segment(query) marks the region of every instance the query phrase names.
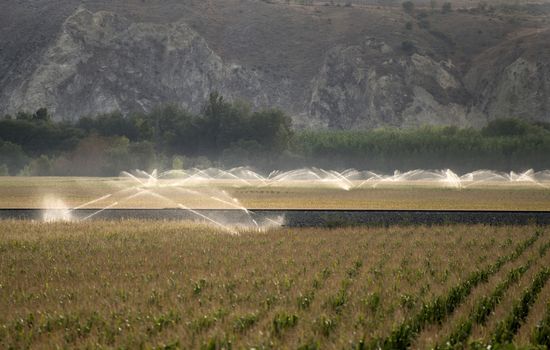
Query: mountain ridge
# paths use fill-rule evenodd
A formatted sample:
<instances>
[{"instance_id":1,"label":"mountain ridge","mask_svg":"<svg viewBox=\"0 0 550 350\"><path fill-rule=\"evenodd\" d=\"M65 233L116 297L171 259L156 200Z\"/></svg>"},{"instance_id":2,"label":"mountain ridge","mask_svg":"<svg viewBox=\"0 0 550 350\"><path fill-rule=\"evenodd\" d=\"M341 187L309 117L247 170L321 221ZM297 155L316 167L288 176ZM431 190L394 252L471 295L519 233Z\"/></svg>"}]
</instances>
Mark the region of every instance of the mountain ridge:
<instances>
[{"instance_id":1,"label":"mountain ridge","mask_svg":"<svg viewBox=\"0 0 550 350\"><path fill-rule=\"evenodd\" d=\"M116 2L88 1L70 10L70 5L63 9L68 17L59 16L58 30L44 31L45 42L31 46L32 40L21 41L20 50L12 50L16 43L5 45L0 60L0 114L47 107L57 118L74 119L82 116L119 110L125 113L147 111L159 105L171 103L193 111L199 110L210 92L218 91L230 100L240 99L249 101L253 108L277 107L291 115L297 127L350 129L386 126L406 127L425 124L471 126L482 126L490 120L501 117L517 117L533 120L550 121L550 46L550 33L545 16L533 14L525 7L518 8L511 16L504 11L471 9L446 14L419 8L413 16L396 7L351 8L323 6L289 6L252 1L187 1L174 7L171 14L167 14L167 5L157 1L135 2ZM30 35L14 23L8 23L2 32ZM26 13L32 19L38 8ZM547 7L540 5L539 11L550 11ZM7 9L14 14L21 7ZM57 8L50 4L48 12ZM76 4L68 0L59 3Z\"/></svg>"}]
</instances>

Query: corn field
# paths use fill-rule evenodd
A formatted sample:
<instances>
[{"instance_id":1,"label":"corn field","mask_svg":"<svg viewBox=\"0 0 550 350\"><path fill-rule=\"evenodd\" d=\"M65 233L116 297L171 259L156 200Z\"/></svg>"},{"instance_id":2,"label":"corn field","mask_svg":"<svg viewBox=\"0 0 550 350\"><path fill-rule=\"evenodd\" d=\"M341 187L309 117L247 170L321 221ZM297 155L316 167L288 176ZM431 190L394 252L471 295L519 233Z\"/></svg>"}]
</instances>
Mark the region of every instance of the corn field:
<instances>
[{"instance_id":1,"label":"corn field","mask_svg":"<svg viewBox=\"0 0 550 350\"><path fill-rule=\"evenodd\" d=\"M264 233L250 232L235 236L220 233L209 227L186 223L150 221L133 221L49 224L19 221L2 221L0 225L0 348L13 349L89 348L200 349L282 348L297 349L393 349L410 348L429 349L495 348L509 344L545 348L550 342L550 230L534 226L512 227L470 226L411 226L380 228L296 229L284 228Z\"/></svg>"}]
</instances>

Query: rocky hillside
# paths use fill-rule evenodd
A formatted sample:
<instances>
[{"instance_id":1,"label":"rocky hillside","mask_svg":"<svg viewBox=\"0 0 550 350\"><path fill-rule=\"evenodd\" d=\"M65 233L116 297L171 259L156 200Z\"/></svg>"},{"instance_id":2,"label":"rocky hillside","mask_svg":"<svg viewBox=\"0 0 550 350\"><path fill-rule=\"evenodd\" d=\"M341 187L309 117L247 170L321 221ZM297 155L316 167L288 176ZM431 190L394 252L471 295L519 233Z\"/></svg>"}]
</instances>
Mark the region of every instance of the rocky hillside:
<instances>
[{"instance_id":1,"label":"rocky hillside","mask_svg":"<svg viewBox=\"0 0 550 350\"><path fill-rule=\"evenodd\" d=\"M174 103L194 111L199 111L210 91L218 91L228 98L248 100L254 107L278 107L291 114L297 127L351 128L431 124L479 126L494 118L515 116L528 119L550 121L550 6L542 4L513 7L456 9L448 13L417 5L415 12L405 13L401 7L357 6L294 6L250 0L148 0L112 1L34 0L0 5L0 113L14 113L46 106L58 118L69 119L116 110L125 112L146 111L163 104Z\"/></svg>"}]
</instances>

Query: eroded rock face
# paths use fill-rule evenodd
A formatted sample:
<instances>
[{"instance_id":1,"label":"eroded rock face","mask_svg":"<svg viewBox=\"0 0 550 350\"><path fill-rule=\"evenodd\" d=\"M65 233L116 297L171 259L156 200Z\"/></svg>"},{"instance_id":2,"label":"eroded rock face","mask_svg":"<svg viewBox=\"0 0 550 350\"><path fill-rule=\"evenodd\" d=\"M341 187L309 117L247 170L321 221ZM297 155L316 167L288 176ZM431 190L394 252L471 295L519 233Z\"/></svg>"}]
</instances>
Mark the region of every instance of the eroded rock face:
<instances>
[{"instance_id":1,"label":"eroded rock face","mask_svg":"<svg viewBox=\"0 0 550 350\"><path fill-rule=\"evenodd\" d=\"M388 45L370 37L363 45L334 49L328 53L318 78L314 81L309 115L322 126L334 128L375 127L386 125L396 126L426 124L463 125L468 123L468 110L464 105L468 95L460 81L445 64L437 62L428 56L416 53L409 56L392 50Z\"/></svg>"},{"instance_id":2,"label":"eroded rock face","mask_svg":"<svg viewBox=\"0 0 550 350\"><path fill-rule=\"evenodd\" d=\"M238 97L246 99L257 105L269 105L271 96L267 95L260 84L259 75L236 64L227 64L208 47L207 43L184 23L177 23L164 25L140 23L132 23L126 19L109 12L92 13L82 8L66 20L61 33L55 44L47 50L41 63L28 80L12 93L8 105L10 111L27 110L31 106L45 106L59 118L73 119L85 115L120 110L124 112L135 111L148 111L161 104L174 103L194 111L200 108L211 91L218 91L229 98Z\"/></svg>"},{"instance_id":3,"label":"eroded rock face","mask_svg":"<svg viewBox=\"0 0 550 350\"><path fill-rule=\"evenodd\" d=\"M514 117L546 121L550 121L550 62L548 58L550 54L550 30L540 31L521 37L510 43L498 47L489 51L477 59L476 63L466 75L464 80L469 90L476 93L475 103L483 114L489 119L508 117Z\"/></svg>"},{"instance_id":4,"label":"eroded rock face","mask_svg":"<svg viewBox=\"0 0 550 350\"><path fill-rule=\"evenodd\" d=\"M140 111L147 112L160 105L173 104L198 112L211 92L217 91L230 100L241 99L248 101L255 107L277 107L292 115L296 127L349 129L385 126L416 126L425 124L471 126L482 126L489 120L500 117L515 117L550 121L550 45L550 30L533 32L488 48L478 56L470 58L468 69L457 69L449 58L430 49L430 42L419 43L413 52L403 50L394 40L392 44L376 37L359 37L354 45L342 43L319 55L310 74L306 77L247 67L236 62L228 62L210 48L205 39L183 21L161 24L133 22L112 12L93 12L80 8L65 20L57 37L45 51L33 56L32 64L22 65L21 74L6 74L8 83L0 88L0 114L13 113L46 107L59 119L76 119L83 116L120 110L124 113ZM251 42L248 51L262 46Z\"/></svg>"}]
</instances>

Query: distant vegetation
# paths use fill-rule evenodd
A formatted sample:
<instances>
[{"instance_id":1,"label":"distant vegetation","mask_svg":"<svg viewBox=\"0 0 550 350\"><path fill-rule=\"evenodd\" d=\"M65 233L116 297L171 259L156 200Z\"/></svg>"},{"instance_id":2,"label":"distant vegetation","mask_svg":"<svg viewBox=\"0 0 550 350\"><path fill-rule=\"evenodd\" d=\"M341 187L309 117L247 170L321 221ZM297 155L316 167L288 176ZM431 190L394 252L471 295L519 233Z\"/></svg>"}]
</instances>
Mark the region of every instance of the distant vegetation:
<instances>
[{"instance_id":1,"label":"distant vegetation","mask_svg":"<svg viewBox=\"0 0 550 350\"><path fill-rule=\"evenodd\" d=\"M308 165L336 168L352 167L390 171L397 169L413 169L417 168L430 169L449 168L463 172L486 168L505 171L532 168L542 169L550 167L550 160L547 155L550 150L550 125L543 123L530 123L515 119L494 120L480 130L472 128L461 129L456 127L425 127L414 129L382 129L359 131L315 131L298 133L294 139L295 151L303 157Z\"/></svg>"},{"instance_id":2,"label":"distant vegetation","mask_svg":"<svg viewBox=\"0 0 550 350\"><path fill-rule=\"evenodd\" d=\"M248 104L239 101L230 103L214 92L199 115L171 106L157 109L147 114L132 114L125 116L119 112L83 118L75 122L55 122L44 107L33 114L21 112L14 117L6 116L0 122L0 175L77 175L104 176L117 175L121 170L134 169L205 167L213 166L228 167L249 165L266 170L313 166L341 169L350 167L386 171L414 169L450 168L463 172L483 168L506 171L530 168L541 169L550 167L550 124L529 122L513 119L494 120L482 129L447 127L424 127L413 129L384 129L345 131L292 131L290 117L275 109L252 111Z\"/></svg>"}]
</instances>

